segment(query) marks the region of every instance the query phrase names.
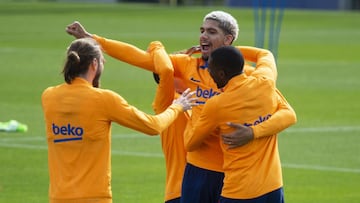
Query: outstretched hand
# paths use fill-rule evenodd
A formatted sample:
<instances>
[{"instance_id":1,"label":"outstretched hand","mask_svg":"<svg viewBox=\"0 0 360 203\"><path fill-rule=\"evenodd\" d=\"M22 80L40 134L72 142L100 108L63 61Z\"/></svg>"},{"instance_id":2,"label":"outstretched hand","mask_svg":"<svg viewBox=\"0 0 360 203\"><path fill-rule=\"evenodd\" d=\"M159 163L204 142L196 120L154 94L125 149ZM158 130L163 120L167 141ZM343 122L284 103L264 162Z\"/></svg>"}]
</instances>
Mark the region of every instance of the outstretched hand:
<instances>
[{"instance_id":1,"label":"outstretched hand","mask_svg":"<svg viewBox=\"0 0 360 203\"><path fill-rule=\"evenodd\" d=\"M66 32L71 35L73 35L75 38L79 39L80 38L90 37L93 35L89 33L88 33L82 25L77 21L74 22L66 27Z\"/></svg>"},{"instance_id":2,"label":"outstretched hand","mask_svg":"<svg viewBox=\"0 0 360 203\"><path fill-rule=\"evenodd\" d=\"M192 96L196 93L194 92L196 91L190 92L190 88L187 88L178 99L174 100L174 102L172 103L179 104L182 106L183 106L183 111L189 110L190 109L194 106L199 105L196 102L197 98L195 98Z\"/></svg>"},{"instance_id":3,"label":"outstretched hand","mask_svg":"<svg viewBox=\"0 0 360 203\"><path fill-rule=\"evenodd\" d=\"M227 124L229 126L236 129L232 132L227 134L223 134L222 137L222 139L223 143L228 145L229 146L228 149L230 149L242 146L248 143L254 139L253 131L251 127L249 127L239 124L231 123L231 122Z\"/></svg>"}]
</instances>

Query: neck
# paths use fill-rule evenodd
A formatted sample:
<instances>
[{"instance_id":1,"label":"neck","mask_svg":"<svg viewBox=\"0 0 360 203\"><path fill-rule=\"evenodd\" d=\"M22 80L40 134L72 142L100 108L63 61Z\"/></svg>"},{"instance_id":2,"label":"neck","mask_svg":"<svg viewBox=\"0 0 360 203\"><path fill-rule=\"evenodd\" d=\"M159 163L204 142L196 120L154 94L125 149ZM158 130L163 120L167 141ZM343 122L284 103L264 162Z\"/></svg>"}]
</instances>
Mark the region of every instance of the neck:
<instances>
[{"instance_id":1,"label":"neck","mask_svg":"<svg viewBox=\"0 0 360 203\"><path fill-rule=\"evenodd\" d=\"M79 77L87 81L91 84L93 83L94 77L94 75L93 77L91 73L90 75L88 71L87 73L81 74L80 73Z\"/></svg>"}]
</instances>

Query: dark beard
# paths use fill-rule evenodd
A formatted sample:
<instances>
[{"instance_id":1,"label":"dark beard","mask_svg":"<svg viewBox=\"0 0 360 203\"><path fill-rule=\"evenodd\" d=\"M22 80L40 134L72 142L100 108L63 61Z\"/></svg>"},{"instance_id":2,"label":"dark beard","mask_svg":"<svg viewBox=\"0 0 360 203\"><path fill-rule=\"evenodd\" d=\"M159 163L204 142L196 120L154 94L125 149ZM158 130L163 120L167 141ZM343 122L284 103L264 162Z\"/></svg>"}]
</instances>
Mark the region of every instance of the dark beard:
<instances>
[{"instance_id":1,"label":"dark beard","mask_svg":"<svg viewBox=\"0 0 360 203\"><path fill-rule=\"evenodd\" d=\"M96 78L94 78L92 83L93 87L98 88L100 87L100 79L101 73L102 72L98 71L95 77Z\"/></svg>"}]
</instances>

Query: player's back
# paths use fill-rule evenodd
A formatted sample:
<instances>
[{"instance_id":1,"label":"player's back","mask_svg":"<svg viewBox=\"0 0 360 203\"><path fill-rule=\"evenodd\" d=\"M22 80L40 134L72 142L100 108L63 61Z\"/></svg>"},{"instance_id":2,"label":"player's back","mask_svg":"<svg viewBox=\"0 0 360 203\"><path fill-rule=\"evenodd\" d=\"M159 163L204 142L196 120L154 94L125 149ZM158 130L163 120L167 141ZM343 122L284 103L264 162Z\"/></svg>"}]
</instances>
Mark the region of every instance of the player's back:
<instances>
[{"instance_id":1,"label":"player's back","mask_svg":"<svg viewBox=\"0 0 360 203\"><path fill-rule=\"evenodd\" d=\"M46 123L46 129L48 145L48 153L50 184L50 199L79 199L97 197L104 197L107 201L111 197L110 178L111 180L110 165L110 124L109 119L105 119L103 110L98 105L102 98L99 98L100 93L106 91L94 88L84 80L78 78L73 81L71 85L65 84L49 88L44 91L42 99Z\"/></svg>"},{"instance_id":2,"label":"player's back","mask_svg":"<svg viewBox=\"0 0 360 203\"><path fill-rule=\"evenodd\" d=\"M219 141L223 150L225 179L222 196L238 199L243 199L252 198L258 196L270 188L277 189L282 185L281 170L278 166L279 160L277 149L277 142L276 135L254 140L244 146L229 150L227 145ZM231 79L225 87L224 92L218 96L211 103L218 106L216 114L219 124L219 135L235 130L227 126L227 122L239 123L248 126L256 125L269 119L276 110L278 106L274 80L264 77L253 77L242 74ZM273 171L270 177L268 171Z\"/></svg>"}]
</instances>

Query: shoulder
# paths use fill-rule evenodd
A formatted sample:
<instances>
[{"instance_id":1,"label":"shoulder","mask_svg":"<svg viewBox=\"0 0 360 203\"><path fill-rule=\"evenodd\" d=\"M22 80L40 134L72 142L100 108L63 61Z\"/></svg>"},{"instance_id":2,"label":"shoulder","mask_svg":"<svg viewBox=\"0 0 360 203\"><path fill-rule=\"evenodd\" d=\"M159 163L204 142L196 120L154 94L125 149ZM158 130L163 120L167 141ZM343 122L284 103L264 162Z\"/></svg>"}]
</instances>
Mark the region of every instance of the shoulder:
<instances>
[{"instance_id":1,"label":"shoulder","mask_svg":"<svg viewBox=\"0 0 360 203\"><path fill-rule=\"evenodd\" d=\"M125 99L120 95L114 91L112 90L107 89L103 89L95 88L95 92L94 90L95 95L97 95L98 99L100 99L103 103L119 103L117 102L123 103L127 103ZM112 104L108 104L110 105Z\"/></svg>"},{"instance_id":2,"label":"shoulder","mask_svg":"<svg viewBox=\"0 0 360 203\"><path fill-rule=\"evenodd\" d=\"M44 91L43 89L42 96L42 97L53 94L55 94L57 91L59 89L63 86L67 84L61 84L59 85L47 87Z\"/></svg>"},{"instance_id":3,"label":"shoulder","mask_svg":"<svg viewBox=\"0 0 360 203\"><path fill-rule=\"evenodd\" d=\"M187 77L184 75L188 75L193 73L193 71L196 71L198 67L199 67L202 60L201 58L188 55L184 54L173 54L169 56L173 65L174 71L174 75L177 76L182 75L182 77Z\"/></svg>"},{"instance_id":4,"label":"shoulder","mask_svg":"<svg viewBox=\"0 0 360 203\"><path fill-rule=\"evenodd\" d=\"M191 63L199 63L197 62L201 60L201 58L192 56L191 55L183 54L170 54L169 56L171 60L174 65L184 64Z\"/></svg>"},{"instance_id":5,"label":"shoulder","mask_svg":"<svg viewBox=\"0 0 360 203\"><path fill-rule=\"evenodd\" d=\"M108 97L115 97L115 98L120 96L119 94L112 90L108 89L94 88L94 93L95 95L99 95L99 96L107 98Z\"/></svg>"}]
</instances>

